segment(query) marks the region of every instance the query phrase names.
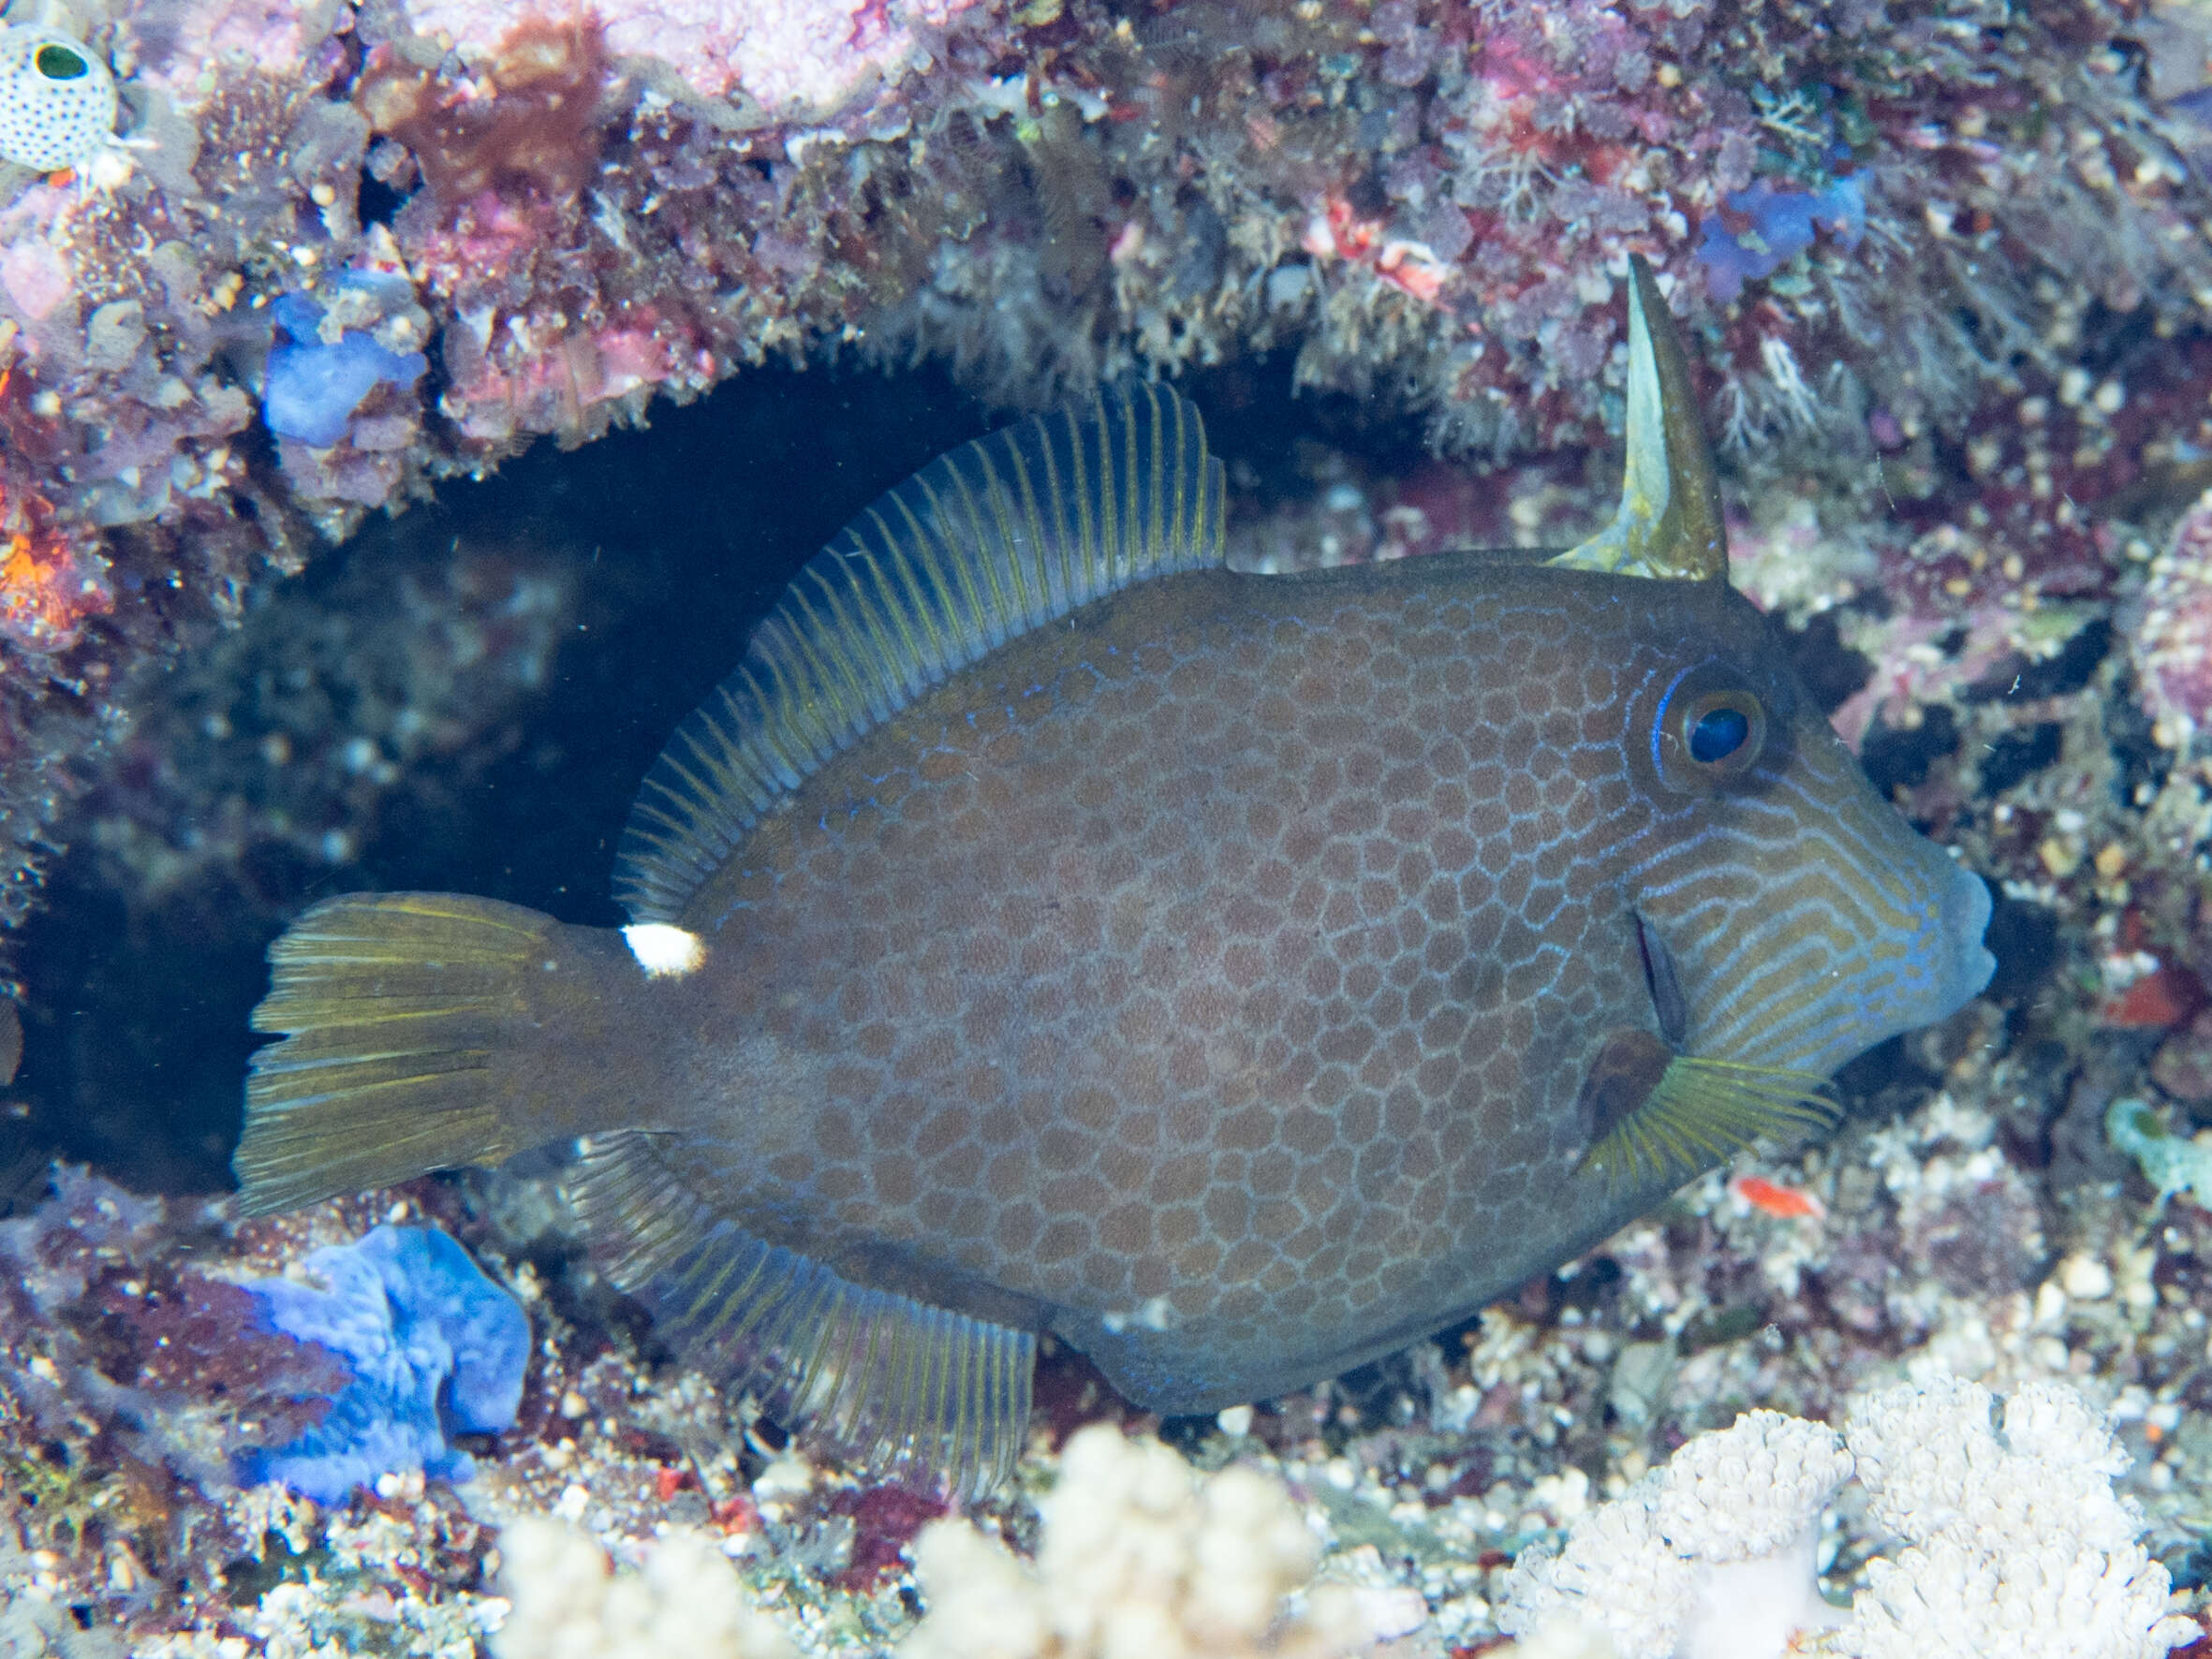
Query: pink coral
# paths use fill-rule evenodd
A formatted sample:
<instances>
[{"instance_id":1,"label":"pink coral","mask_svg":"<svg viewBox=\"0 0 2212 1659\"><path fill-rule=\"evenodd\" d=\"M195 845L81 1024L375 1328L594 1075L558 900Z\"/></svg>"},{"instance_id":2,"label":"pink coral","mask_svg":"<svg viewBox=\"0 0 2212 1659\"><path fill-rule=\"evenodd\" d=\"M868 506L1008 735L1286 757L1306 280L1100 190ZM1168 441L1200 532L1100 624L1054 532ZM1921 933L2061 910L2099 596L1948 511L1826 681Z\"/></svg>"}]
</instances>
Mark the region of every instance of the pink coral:
<instances>
[{"instance_id":1,"label":"pink coral","mask_svg":"<svg viewBox=\"0 0 2212 1659\"><path fill-rule=\"evenodd\" d=\"M516 350L509 369L497 368L489 354L458 354L474 371L445 395L444 408L470 440L506 443L519 431L576 427L588 409L670 380L678 348L648 327L618 326L593 335L575 332L558 336L546 350ZM527 330L509 330L521 337Z\"/></svg>"},{"instance_id":2,"label":"pink coral","mask_svg":"<svg viewBox=\"0 0 2212 1659\"><path fill-rule=\"evenodd\" d=\"M750 99L778 116L820 116L833 112L878 78L892 82L929 61L925 37L978 0L663 0L662 4L626 7L607 19L607 40L615 53L656 56L676 69L699 92L710 96ZM417 33L448 36L465 54L488 53L515 21L515 8L495 0L416 0L406 10Z\"/></svg>"},{"instance_id":3,"label":"pink coral","mask_svg":"<svg viewBox=\"0 0 2212 1659\"><path fill-rule=\"evenodd\" d=\"M17 310L32 322L42 320L70 297L72 274L63 258L48 240L34 234L10 242L0 256L0 286Z\"/></svg>"},{"instance_id":4,"label":"pink coral","mask_svg":"<svg viewBox=\"0 0 2212 1659\"><path fill-rule=\"evenodd\" d=\"M313 9L283 0L184 0L184 4L144 8L146 16L133 16L125 25L145 49L137 78L142 82L162 87L182 106L197 105L206 94L210 63L248 65L270 76L298 74L315 39Z\"/></svg>"}]
</instances>

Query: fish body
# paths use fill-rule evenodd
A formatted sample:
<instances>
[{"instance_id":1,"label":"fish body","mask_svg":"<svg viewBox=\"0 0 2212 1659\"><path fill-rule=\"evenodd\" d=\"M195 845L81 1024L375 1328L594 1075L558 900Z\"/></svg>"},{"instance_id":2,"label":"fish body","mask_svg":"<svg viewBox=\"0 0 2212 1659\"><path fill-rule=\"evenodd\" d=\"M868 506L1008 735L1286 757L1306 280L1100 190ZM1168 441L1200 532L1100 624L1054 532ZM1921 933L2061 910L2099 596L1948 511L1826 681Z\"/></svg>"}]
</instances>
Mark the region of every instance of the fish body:
<instances>
[{"instance_id":1,"label":"fish body","mask_svg":"<svg viewBox=\"0 0 2212 1659\"><path fill-rule=\"evenodd\" d=\"M1987 891L1879 800L1798 683L1762 616L1708 571L1719 536L1703 445L1666 401L1672 338L1644 332L1623 517L1576 569L1476 552L1280 578L1219 566L1219 477L1187 406L1164 392L971 445L890 495L814 564L727 686L679 732L641 796L618 881L642 930L686 943L670 964L626 937L473 899L396 894L319 905L273 948L277 982L257 1022L288 1037L257 1056L240 1174L258 1208L581 1136L572 1193L616 1279L641 1293L671 1335L835 1437L983 1487L1018 1447L1036 1336L1057 1332L1143 1406L1188 1413L1276 1394L1403 1346L1593 1244L1748 1138L1821 1120L1818 1080L1872 1042L1947 1015L1986 982ZM1673 541L1708 567L1696 580L1618 573Z\"/></svg>"},{"instance_id":2,"label":"fish body","mask_svg":"<svg viewBox=\"0 0 2212 1659\"><path fill-rule=\"evenodd\" d=\"M1598 1050L1618 1031L1660 1032L1640 942L1759 902L1764 793L1827 803L1889 879L1867 896L1926 967L1826 1026L1764 1034L1753 1019L1731 1057L1823 1071L1878 1035L1921 1023L1967 972L1982 890L1878 800L1781 663L1756 611L1727 589L1507 565L1475 554L1355 567L1296 579L1190 572L1112 599L994 655L986 671L938 689L807 780L677 918L709 946L698 971L656 992L667 1022L648 1059L669 1179L696 1184L757 1230L858 1278L882 1282L886 1256L923 1299L1057 1329L1142 1405L1186 1413L1270 1395L1399 1347L1614 1231L1680 1182L1678 1170L1613 1185L1576 1175L1595 1125L1577 1099ZM1649 762L1649 730L1669 683L1686 665L1712 665L1759 689L1774 725L1770 777L1725 799L1672 792ZM1727 1022L1741 986L1683 970L1691 1039ZM1702 962L1703 940L1682 939L1674 962Z\"/></svg>"}]
</instances>

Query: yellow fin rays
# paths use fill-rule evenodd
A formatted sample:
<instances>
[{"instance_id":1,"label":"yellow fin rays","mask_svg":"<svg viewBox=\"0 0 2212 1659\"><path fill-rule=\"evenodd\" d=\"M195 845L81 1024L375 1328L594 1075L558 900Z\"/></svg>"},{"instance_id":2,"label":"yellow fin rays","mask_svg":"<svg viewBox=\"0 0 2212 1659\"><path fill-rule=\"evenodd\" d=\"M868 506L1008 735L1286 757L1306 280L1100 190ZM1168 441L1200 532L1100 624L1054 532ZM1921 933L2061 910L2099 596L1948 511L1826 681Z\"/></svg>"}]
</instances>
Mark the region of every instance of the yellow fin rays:
<instances>
[{"instance_id":1,"label":"yellow fin rays","mask_svg":"<svg viewBox=\"0 0 2212 1659\"><path fill-rule=\"evenodd\" d=\"M1677 1056L1670 1062L1642 1106L1626 1115L1585 1154L1579 1168L1601 1178L1610 1189L1620 1190L1671 1174L1685 1181L1762 1136L1780 1138L1834 1127L1841 1108L1823 1093L1827 1083L1820 1074L1706 1058Z\"/></svg>"},{"instance_id":2,"label":"yellow fin rays","mask_svg":"<svg viewBox=\"0 0 2212 1659\"><path fill-rule=\"evenodd\" d=\"M675 921L774 801L874 727L1002 644L1105 595L1173 572L1219 567L1226 558L1223 463L1208 452L1199 411L1170 388L1140 385L1015 424L950 451L878 499L804 567L754 635L736 670L677 730L643 783L616 862L615 894L636 922Z\"/></svg>"},{"instance_id":3,"label":"yellow fin rays","mask_svg":"<svg viewBox=\"0 0 2212 1659\"><path fill-rule=\"evenodd\" d=\"M821 1263L752 1236L693 1197L652 1134L626 1131L588 1138L567 1183L571 1202L609 1255L610 1277L653 1310L661 1335L739 1387L756 1391L767 1408L889 1474L945 1484L959 1499L976 1499L1007 1480L1022 1447L1030 1404L1037 1340L1033 1332L854 1284Z\"/></svg>"}]
</instances>

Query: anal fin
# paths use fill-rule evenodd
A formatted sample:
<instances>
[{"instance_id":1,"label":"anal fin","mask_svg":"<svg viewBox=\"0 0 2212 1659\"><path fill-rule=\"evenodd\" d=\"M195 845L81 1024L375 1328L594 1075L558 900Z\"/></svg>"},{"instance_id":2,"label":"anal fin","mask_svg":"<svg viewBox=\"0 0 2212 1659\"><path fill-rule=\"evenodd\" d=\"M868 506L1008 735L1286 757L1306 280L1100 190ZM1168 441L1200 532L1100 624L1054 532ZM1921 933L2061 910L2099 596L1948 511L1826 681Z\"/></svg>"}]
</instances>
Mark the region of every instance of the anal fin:
<instances>
[{"instance_id":1,"label":"anal fin","mask_svg":"<svg viewBox=\"0 0 2212 1659\"><path fill-rule=\"evenodd\" d=\"M568 1190L613 1283L647 1305L661 1334L694 1362L755 1393L771 1414L902 1479L946 1487L963 1500L982 1496L1010 1476L1025 1435L1036 1355L1036 1333L937 1307L901 1294L861 1286L810 1257L757 1238L688 1190L665 1135L626 1130L587 1139Z\"/></svg>"}]
</instances>

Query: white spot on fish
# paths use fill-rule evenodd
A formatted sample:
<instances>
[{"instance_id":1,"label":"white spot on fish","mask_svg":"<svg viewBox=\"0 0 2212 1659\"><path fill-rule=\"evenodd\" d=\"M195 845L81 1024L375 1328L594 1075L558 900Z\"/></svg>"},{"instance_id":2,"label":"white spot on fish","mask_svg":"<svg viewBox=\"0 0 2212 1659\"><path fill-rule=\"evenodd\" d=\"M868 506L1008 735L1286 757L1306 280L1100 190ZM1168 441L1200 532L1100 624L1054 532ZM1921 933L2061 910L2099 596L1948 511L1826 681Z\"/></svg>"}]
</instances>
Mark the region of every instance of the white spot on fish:
<instances>
[{"instance_id":1,"label":"white spot on fish","mask_svg":"<svg viewBox=\"0 0 2212 1659\"><path fill-rule=\"evenodd\" d=\"M679 927L665 923L646 923L627 926L621 931L633 956L649 978L688 976L702 963L706 953L701 938Z\"/></svg>"},{"instance_id":2,"label":"white spot on fish","mask_svg":"<svg viewBox=\"0 0 2212 1659\"><path fill-rule=\"evenodd\" d=\"M1100 1323L1109 1333L1119 1334L1132 1328L1163 1332L1174 1323L1174 1312L1166 1296L1155 1296L1134 1310L1110 1310L1100 1314Z\"/></svg>"}]
</instances>

